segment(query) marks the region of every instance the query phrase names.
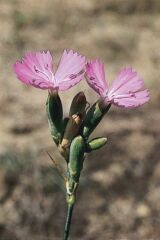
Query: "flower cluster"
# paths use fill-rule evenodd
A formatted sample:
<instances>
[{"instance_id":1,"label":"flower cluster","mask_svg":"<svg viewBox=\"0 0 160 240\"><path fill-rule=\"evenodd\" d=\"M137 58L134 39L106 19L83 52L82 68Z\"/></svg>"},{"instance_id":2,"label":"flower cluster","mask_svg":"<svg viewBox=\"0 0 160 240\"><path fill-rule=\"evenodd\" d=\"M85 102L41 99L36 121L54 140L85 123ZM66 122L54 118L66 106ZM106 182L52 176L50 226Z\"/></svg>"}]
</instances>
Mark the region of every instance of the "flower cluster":
<instances>
[{"instance_id":1,"label":"flower cluster","mask_svg":"<svg viewBox=\"0 0 160 240\"><path fill-rule=\"evenodd\" d=\"M120 107L129 108L134 108L144 104L149 100L149 93L148 89L145 89L143 81L134 70L130 67L122 69L110 86L105 76L104 64L98 60L87 61L85 57L80 55L76 52L64 50L58 66L56 70L53 61L52 57L49 51L45 52L32 52L25 55L21 61L17 61L14 65L14 70L19 80L26 84L42 89L47 89L49 93L46 104L46 108L51 135L59 151L66 161L67 167L67 171L62 175L65 181L66 191L66 199L68 207L68 211L64 233L64 240L68 239L71 220L73 209L75 202L76 191L79 183L79 179L83 168L83 164L87 153L98 149L104 146L107 141L107 137L99 137L92 139L89 138L93 131L110 108L112 104ZM80 82L84 78L86 78L88 85L99 94L99 99L91 106L87 106L87 100L85 95L82 91L75 95L71 104L69 113L67 117L63 117L63 106L60 98L58 92L67 90Z\"/></svg>"},{"instance_id":2,"label":"flower cluster","mask_svg":"<svg viewBox=\"0 0 160 240\"><path fill-rule=\"evenodd\" d=\"M26 84L31 85L37 88L47 89L51 92L56 91L63 91L67 90L75 85L81 81L85 77L90 87L94 89L100 96L106 104L110 103L122 107L128 108L132 108L145 104L149 99L149 91L144 88L144 84L142 79L138 76L137 72L130 67L122 69L117 76L110 87L105 76L104 64L98 60L94 60L87 62L86 58L71 50L70 51L64 50L58 66L56 70L54 68L53 59L49 51L45 52L35 52L27 53L21 61L17 61L14 65L14 70L19 80Z\"/></svg>"}]
</instances>

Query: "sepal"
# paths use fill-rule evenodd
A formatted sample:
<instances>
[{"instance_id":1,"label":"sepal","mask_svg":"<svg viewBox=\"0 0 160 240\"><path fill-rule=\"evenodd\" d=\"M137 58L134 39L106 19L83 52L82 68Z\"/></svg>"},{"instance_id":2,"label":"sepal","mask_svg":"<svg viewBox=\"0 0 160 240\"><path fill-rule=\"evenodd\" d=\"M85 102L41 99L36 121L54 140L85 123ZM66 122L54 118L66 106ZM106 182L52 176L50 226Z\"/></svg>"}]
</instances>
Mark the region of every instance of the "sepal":
<instances>
[{"instance_id":1,"label":"sepal","mask_svg":"<svg viewBox=\"0 0 160 240\"><path fill-rule=\"evenodd\" d=\"M56 144L58 145L61 140L63 132L63 110L61 100L57 92L53 92L48 94L48 98L46 104L46 108L48 119L50 130L52 137Z\"/></svg>"}]
</instances>

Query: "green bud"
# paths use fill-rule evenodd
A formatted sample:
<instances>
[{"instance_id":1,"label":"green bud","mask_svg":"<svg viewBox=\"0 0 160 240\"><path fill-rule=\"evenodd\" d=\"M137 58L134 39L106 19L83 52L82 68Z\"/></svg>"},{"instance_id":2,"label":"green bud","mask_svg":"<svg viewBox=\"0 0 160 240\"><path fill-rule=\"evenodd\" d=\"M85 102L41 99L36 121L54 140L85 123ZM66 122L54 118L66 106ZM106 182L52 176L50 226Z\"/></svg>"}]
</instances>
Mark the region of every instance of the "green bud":
<instances>
[{"instance_id":1,"label":"green bud","mask_svg":"<svg viewBox=\"0 0 160 240\"><path fill-rule=\"evenodd\" d=\"M88 142L87 148L87 152L92 152L90 151L95 150L99 149L105 145L107 141L107 138L103 137L97 137L99 138L92 139L92 140Z\"/></svg>"},{"instance_id":2,"label":"green bud","mask_svg":"<svg viewBox=\"0 0 160 240\"><path fill-rule=\"evenodd\" d=\"M83 127L83 135L85 139L86 137L86 140L93 131L99 123L105 114L109 109L111 105L112 104L110 104L106 106L104 105L102 101L97 101L97 102L93 104L93 105L89 110L87 113L87 114L84 120Z\"/></svg>"},{"instance_id":3,"label":"green bud","mask_svg":"<svg viewBox=\"0 0 160 240\"><path fill-rule=\"evenodd\" d=\"M86 105L87 101L86 103L86 98L83 92L78 92L80 93L76 94L72 101L70 109L69 116L71 116L75 114L81 114L79 113L83 114L85 111Z\"/></svg>"},{"instance_id":4,"label":"green bud","mask_svg":"<svg viewBox=\"0 0 160 240\"><path fill-rule=\"evenodd\" d=\"M83 167L84 158L85 148L85 144L84 139L80 136L76 136L71 143L70 150L68 166L68 183L69 191L72 192L73 192L77 185L79 181L80 174Z\"/></svg>"},{"instance_id":5,"label":"green bud","mask_svg":"<svg viewBox=\"0 0 160 240\"><path fill-rule=\"evenodd\" d=\"M56 144L58 144L60 141L62 137L63 127L63 110L61 100L57 92L53 92L55 93L49 93L48 98L46 104L46 110L47 112L49 125L52 137Z\"/></svg>"}]
</instances>

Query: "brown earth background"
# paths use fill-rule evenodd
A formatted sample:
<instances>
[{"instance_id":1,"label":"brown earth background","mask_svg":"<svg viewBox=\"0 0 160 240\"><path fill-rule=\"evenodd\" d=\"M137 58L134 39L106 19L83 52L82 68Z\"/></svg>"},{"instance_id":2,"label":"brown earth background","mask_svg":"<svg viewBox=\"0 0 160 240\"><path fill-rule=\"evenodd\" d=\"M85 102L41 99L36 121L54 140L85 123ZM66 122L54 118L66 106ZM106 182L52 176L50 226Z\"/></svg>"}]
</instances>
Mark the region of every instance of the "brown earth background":
<instances>
[{"instance_id":1,"label":"brown earth background","mask_svg":"<svg viewBox=\"0 0 160 240\"><path fill-rule=\"evenodd\" d=\"M114 0L45 0L41 1L35 0L0 0L0 153L0 240L55 240L62 239L63 228L66 211L65 197L63 184L57 174L52 163L45 151L49 151L64 169L64 161L57 151L50 137L45 109L45 103L47 96L47 91L27 87L19 82L14 75L12 68L13 63L27 51L52 50L56 64L64 48L73 49L90 58L100 58L105 64L108 77L111 81L122 67L130 65L136 69L144 80L151 93L151 101L140 109L126 110L113 107L96 130L92 136L108 136L108 142L106 146L96 152L90 154L86 160L78 192L77 203L75 209L71 234L73 240L160 240L160 234L160 92L160 0ZM93 102L98 98L85 82L60 95L64 104L64 111L66 115L73 96L79 91L85 91L88 101Z\"/></svg>"}]
</instances>

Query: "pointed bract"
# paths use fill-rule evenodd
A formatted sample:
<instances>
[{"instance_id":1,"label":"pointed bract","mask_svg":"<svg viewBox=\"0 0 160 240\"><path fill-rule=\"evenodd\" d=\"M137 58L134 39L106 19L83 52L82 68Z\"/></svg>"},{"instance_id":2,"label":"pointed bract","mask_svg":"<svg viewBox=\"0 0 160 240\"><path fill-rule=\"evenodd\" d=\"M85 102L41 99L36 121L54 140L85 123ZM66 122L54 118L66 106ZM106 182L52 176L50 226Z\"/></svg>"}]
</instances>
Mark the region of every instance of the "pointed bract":
<instances>
[{"instance_id":1,"label":"pointed bract","mask_svg":"<svg viewBox=\"0 0 160 240\"><path fill-rule=\"evenodd\" d=\"M148 89L145 89L143 80L140 79L137 73L131 67L122 69L115 80L113 82L110 87L108 87L108 83L104 84L105 78L104 69L104 65L97 60L96 60L87 64L87 72L86 70L87 80L88 84L105 100L106 104L112 103L117 106L128 108L133 108L142 105L148 101L150 97L149 98L149 93Z\"/></svg>"},{"instance_id":2,"label":"pointed bract","mask_svg":"<svg viewBox=\"0 0 160 240\"><path fill-rule=\"evenodd\" d=\"M54 90L58 90L63 91L68 89L76 84L81 81L84 75L86 61L84 57L75 52L75 54L71 49L68 53L65 49L56 72L54 75L53 68L53 60L51 55L49 51L45 52L35 52L27 53L22 60L15 63L13 67L18 79L27 85L31 85L38 88L45 89Z\"/></svg>"}]
</instances>

